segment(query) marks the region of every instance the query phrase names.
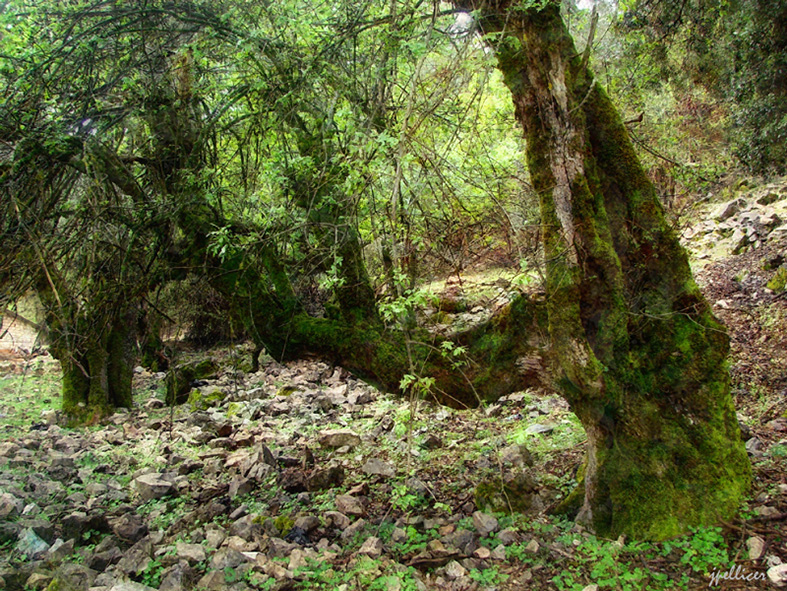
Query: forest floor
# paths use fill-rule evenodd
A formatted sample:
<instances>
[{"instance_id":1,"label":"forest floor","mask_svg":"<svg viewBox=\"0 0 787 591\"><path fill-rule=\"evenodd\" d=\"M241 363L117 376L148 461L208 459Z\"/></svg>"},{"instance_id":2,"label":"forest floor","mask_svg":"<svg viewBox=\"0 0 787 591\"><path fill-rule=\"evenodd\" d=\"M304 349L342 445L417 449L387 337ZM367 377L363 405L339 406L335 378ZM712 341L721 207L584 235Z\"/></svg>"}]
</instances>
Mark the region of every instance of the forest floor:
<instances>
[{"instance_id":1,"label":"forest floor","mask_svg":"<svg viewBox=\"0 0 787 591\"><path fill-rule=\"evenodd\" d=\"M731 372L733 395L755 475L752 492L735 520L661 543L602 539L547 511L570 491L584 450L584 433L564 401L552 392L533 390L516 393L483 408L461 411L382 393L339 368L312 359L282 365L268 358L257 373L245 373L249 355L245 344L190 353L196 358L213 358L218 370L193 391L189 403L171 409L164 406L165 376L138 369L135 376L135 408L80 430L64 426L59 415L59 371L51 357L0 357L0 588L19 589L143 591L189 589L461 590L750 589L771 588L787 560L787 293L765 287L784 268L785 234L769 215L787 219L787 183L762 187L744 187L725 201L702 204L690 217L703 220L683 230L700 283L732 338ZM439 286L444 299L465 299L454 313L428 311L443 330L485 316L527 282L499 274L463 278L460 295L455 280ZM530 509L513 515L494 511L509 500L494 494L494 483L515 475ZM729 217L720 210L736 199L744 200Z\"/></svg>"}]
</instances>

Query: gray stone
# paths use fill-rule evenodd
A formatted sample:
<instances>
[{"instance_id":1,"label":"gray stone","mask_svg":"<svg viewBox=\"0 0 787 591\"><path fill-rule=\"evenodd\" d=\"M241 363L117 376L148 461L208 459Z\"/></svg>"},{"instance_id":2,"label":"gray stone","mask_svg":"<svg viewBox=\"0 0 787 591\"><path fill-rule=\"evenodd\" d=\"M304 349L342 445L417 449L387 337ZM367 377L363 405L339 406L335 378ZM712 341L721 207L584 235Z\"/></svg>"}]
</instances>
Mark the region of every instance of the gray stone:
<instances>
[{"instance_id":1,"label":"gray stone","mask_svg":"<svg viewBox=\"0 0 787 591\"><path fill-rule=\"evenodd\" d=\"M288 557L293 550L297 548L297 545L286 541L282 539L273 537L269 539L268 556L271 558L279 558Z\"/></svg>"},{"instance_id":2,"label":"gray stone","mask_svg":"<svg viewBox=\"0 0 787 591\"><path fill-rule=\"evenodd\" d=\"M20 449L19 445L13 442L2 442L0 445L0 457L7 457L7 458L15 456Z\"/></svg>"},{"instance_id":3,"label":"gray stone","mask_svg":"<svg viewBox=\"0 0 787 591\"><path fill-rule=\"evenodd\" d=\"M781 565L774 566L768 569L767 575L772 584L778 587L782 587L787 585L787 564L779 564Z\"/></svg>"},{"instance_id":4,"label":"gray stone","mask_svg":"<svg viewBox=\"0 0 787 591\"><path fill-rule=\"evenodd\" d=\"M518 468L525 468L533 465L533 459L528 449L523 445L512 445L500 450L500 456L501 462L505 465L512 465Z\"/></svg>"},{"instance_id":5,"label":"gray stone","mask_svg":"<svg viewBox=\"0 0 787 591\"><path fill-rule=\"evenodd\" d=\"M173 493L176 491L175 487L169 479L164 479L161 474L152 473L138 476L133 482L135 488L144 501L160 498Z\"/></svg>"},{"instance_id":6,"label":"gray stone","mask_svg":"<svg viewBox=\"0 0 787 591\"><path fill-rule=\"evenodd\" d=\"M298 548L292 550L289 557L288 570L293 572L298 569L303 568L307 566L306 555L304 551Z\"/></svg>"},{"instance_id":7,"label":"gray stone","mask_svg":"<svg viewBox=\"0 0 787 591\"><path fill-rule=\"evenodd\" d=\"M9 493L3 493L0 497L0 519L5 519L12 518L20 514L24 507L23 501Z\"/></svg>"},{"instance_id":8,"label":"gray stone","mask_svg":"<svg viewBox=\"0 0 787 591\"><path fill-rule=\"evenodd\" d=\"M377 475L391 478L395 476L395 469L393 465L376 458L370 458L362 467L363 472L369 475Z\"/></svg>"},{"instance_id":9,"label":"gray stone","mask_svg":"<svg viewBox=\"0 0 787 591\"><path fill-rule=\"evenodd\" d=\"M758 560L762 558L765 552L765 542L761 537L755 536L747 539L746 543L750 560Z\"/></svg>"},{"instance_id":10,"label":"gray stone","mask_svg":"<svg viewBox=\"0 0 787 591\"><path fill-rule=\"evenodd\" d=\"M212 568L223 571L224 569L229 568L233 569L236 568L245 562L247 562L247 557L237 550L230 548L221 548L212 556L211 563Z\"/></svg>"},{"instance_id":11,"label":"gray stone","mask_svg":"<svg viewBox=\"0 0 787 591\"><path fill-rule=\"evenodd\" d=\"M227 533L224 529L217 527L213 527L206 530L205 534L205 538L207 545L211 548L216 549L221 546L221 545L227 537Z\"/></svg>"},{"instance_id":12,"label":"gray stone","mask_svg":"<svg viewBox=\"0 0 787 591\"><path fill-rule=\"evenodd\" d=\"M336 511L327 511L324 515L325 520L327 524L341 530L345 530L349 526L351 522L350 518L340 512Z\"/></svg>"},{"instance_id":13,"label":"gray stone","mask_svg":"<svg viewBox=\"0 0 787 591\"><path fill-rule=\"evenodd\" d=\"M351 540L353 537L364 529L366 525L366 521L363 519L359 519L349 526L342 532L341 537L344 540Z\"/></svg>"},{"instance_id":14,"label":"gray stone","mask_svg":"<svg viewBox=\"0 0 787 591\"><path fill-rule=\"evenodd\" d=\"M244 478L234 478L231 482L229 486L229 494L230 498L234 498L239 495L245 495L249 493L254 489L253 484L251 480Z\"/></svg>"},{"instance_id":15,"label":"gray stone","mask_svg":"<svg viewBox=\"0 0 787 591\"><path fill-rule=\"evenodd\" d=\"M314 470L307 478L307 487L309 491L315 491L324 490L340 486L344 480L344 470L340 465L336 465L323 469Z\"/></svg>"},{"instance_id":16,"label":"gray stone","mask_svg":"<svg viewBox=\"0 0 787 591\"><path fill-rule=\"evenodd\" d=\"M361 442L361 438L355 433L349 430L326 430L320 432L318 439L320 445L324 447L337 448L347 446L351 448L358 446Z\"/></svg>"},{"instance_id":17,"label":"gray stone","mask_svg":"<svg viewBox=\"0 0 787 591\"><path fill-rule=\"evenodd\" d=\"M144 537L148 532L148 528L140 516L134 513L127 513L116 520L112 525L113 532L122 540L132 544L136 543Z\"/></svg>"},{"instance_id":18,"label":"gray stone","mask_svg":"<svg viewBox=\"0 0 787 591\"><path fill-rule=\"evenodd\" d=\"M181 562L166 569L162 573L162 581L159 587L159 591L181 591L185 589L191 589L196 581L197 573L192 567L187 564Z\"/></svg>"},{"instance_id":19,"label":"gray stone","mask_svg":"<svg viewBox=\"0 0 787 591\"><path fill-rule=\"evenodd\" d=\"M367 556L374 559L378 558L381 556L383 549L383 542L378 538L373 536L366 539L358 551L358 554Z\"/></svg>"},{"instance_id":20,"label":"gray stone","mask_svg":"<svg viewBox=\"0 0 787 591\"><path fill-rule=\"evenodd\" d=\"M428 486L421 480L415 477L410 477L405 482L408 492L421 496L426 496L429 492Z\"/></svg>"},{"instance_id":21,"label":"gray stone","mask_svg":"<svg viewBox=\"0 0 787 591\"><path fill-rule=\"evenodd\" d=\"M534 554L538 553L540 546L536 539L532 539L525 547L525 551L529 553Z\"/></svg>"},{"instance_id":22,"label":"gray stone","mask_svg":"<svg viewBox=\"0 0 787 591\"><path fill-rule=\"evenodd\" d=\"M720 204L712 216L716 221L723 222L740 212L742 208L746 206L746 200L742 198L738 198L726 203Z\"/></svg>"},{"instance_id":23,"label":"gray stone","mask_svg":"<svg viewBox=\"0 0 787 591\"><path fill-rule=\"evenodd\" d=\"M198 582L196 588L206 591L224 591L227 589L227 585L224 572L214 570L204 575Z\"/></svg>"},{"instance_id":24,"label":"gray stone","mask_svg":"<svg viewBox=\"0 0 787 591\"><path fill-rule=\"evenodd\" d=\"M761 448L762 447L762 443L760 439L756 437L752 437L746 442L745 447L749 455L757 457L762 457L764 454Z\"/></svg>"},{"instance_id":25,"label":"gray stone","mask_svg":"<svg viewBox=\"0 0 787 591\"><path fill-rule=\"evenodd\" d=\"M176 556L180 559L186 560L190 564L198 563L204 561L206 558L206 553L204 547L200 544L189 544L179 541L175 544L176 552Z\"/></svg>"},{"instance_id":26,"label":"gray stone","mask_svg":"<svg viewBox=\"0 0 787 591\"><path fill-rule=\"evenodd\" d=\"M145 570L152 559L154 548L153 540L151 536L147 536L135 544L125 552L123 557L118 564L117 567L121 572L130 576L138 576Z\"/></svg>"},{"instance_id":27,"label":"gray stone","mask_svg":"<svg viewBox=\"0 0 787 591\"><path fill-rule=\"evenodd\" d=\"M96 579L98 573L87 567L79 564L72 563L68 563L60 566L55 573L53 579L54 588L61 589L88 589Z\"/></svg>"},{"instance_id":28,"label":"gray stone","mask_svg":"<svg viewBox=\"0 0 787 591\"><path fill-rule=\"evenodd\" d=\"M53 563L57 563L63 560L65 557L70 556L74 553L75 544L75 540L71 539L65 542L59 538L54 541L47 553L46 559Z\"/></svg>"},{"instance_id":29,"label":"gray stone","mask_svg":"<svg viewBox=\"0 0 787 591\"><path fill-rule=\"evenodd\" d=\"M26 528L20 534L16 549L19 553L24 555L31 559L36 559L43 555L51 547L30 528Z\"/></svg>"},{"instance_id":30,"label":"gray stone","mask_svg":"<svg viewBox=\"0 0 787 591\"><path fill-rule=\"evenodd\" d=\"M467 576L468 572L459 562L455 561L451 561L445 568L445 575L450 579L459 579Z\"/></svg>"},{"instance_id":31,"label":"gray stone","mask_svg":"<svg viewBox=\"0 0 787 591\"><path fill-rule=\"evenodd\" d=\"M515 532L509 528L507 528L500 531L497 535L497 539L503 544L507 545L511 545L517 543L519 539L519 535Z\"/></svg>"},{"instance_id":32,"label":"gray stone","mask_svg":"<svg viewBox=\"0 0 787 591\"><path fill-rule=\"evenodd\" d=\"M295 521L294 526L303 530L308 533L318 528L321 524L319 518L312 516L304 516L298 517Z\"/></svg>"},{"instance_id":33,"label":"gray stone","mask_svg":"<svg viewBox=\"0 0 787 591\"><path fill-rule=\"evenodd\" d=\"M554 425L542 424L537 423L528 427L525 431L526 434L544 434L551 433L554 429Z\"/></svg>"},{"instance_id":34,"label":"gray stone","mask_svg":"<svg viewBox=\"0 0 787 591\"><path fill-rule=\"evenodd\" d=\"M37 572L30 575L27 580L25 584L25 590L31 589L32 590L37 590L46 588L52 580L52 576L47 574Z\"/></svg>"},{"instance_id":35,"label":"gray stone","mask_svg":"<svg viewBox=\"0 0 787 591\"><path fill-rule=\"evenodd\" d=\"M488 548L481 546L474 551L472 555L476 558L483 560L487 560L487 559L491 558L491 552Z\"/></svg>"},{"instance_id":36,"label":"gray stone","mask_svg":"<svg viewBox=\"0 0 787 591\"><path fill-rule=\"evenodd\" d=\"M407 541L408 537L406 532L403 528L395 527L391 535L391 541L395 544L401 544Z\"/></svg>"},{"instance_id":37,"label":"gray stone","mask_svg":"<svg viewBox=\"0 0 787 591\"><path fill-rule=\"evenodd\" d=\"M262 526L257 522L255 522L256 516L252 515L246 515L232 523L229 529L230 535L239 537L245 540L249 541L262 534Z\"/></svg>"},{"instance_id":38,"label":"gray stone","mask_svg":"<svg viewBox=\"0 0 787 591\"><path fill-rule=\"evenodd\" d=\"M495 532L498 531L499 527L498 520L493 516L479 511L475 511L472 516L473 522L477 532L483 537Z\"/></svg>"},{"instance_id":39,"label":"gray stone","mask_svg":"<svg viewBox=\"0 0 787 591\"><path fill-rule=\"evenodd\" d=\"M338 495L335 500L336 507L338 511L346 515L359 516L363 515L365 511L360 500L355 497L348 495Z\"/></svg>"}]
</instances>

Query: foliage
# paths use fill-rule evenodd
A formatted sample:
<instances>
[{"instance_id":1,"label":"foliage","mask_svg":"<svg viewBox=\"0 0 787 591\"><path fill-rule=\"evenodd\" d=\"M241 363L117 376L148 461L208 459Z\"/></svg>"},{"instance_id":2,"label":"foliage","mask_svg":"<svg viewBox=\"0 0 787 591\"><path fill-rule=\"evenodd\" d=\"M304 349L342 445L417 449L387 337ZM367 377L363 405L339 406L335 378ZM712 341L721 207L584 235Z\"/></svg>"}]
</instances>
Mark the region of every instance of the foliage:
<instances>
[{"instance_id":1,"label":"foliage","mask_svg":"<svg viewBox=\"0 0 787 591\"><path fill-rule=\"evenodd\" d=\"M787 154L784 147L787 136L787 111L784 99L787 83L785 75L787 38L787 4L782 0L774 2L735 2L711 3L704 0L685 2L665 0L655 3L637 1L625 4L619 20L620 29L633 43L630 50L631 59L649 63L650 70L659 79L668 81L672 88L686 97L686 106L700 109L687 115L708 120L721 116L721 126L737 155L746 166L755 171L784 170L787 165ZM712 101L692 102L691 86L698 83L704 86L719 103L715 106Z\"/></svg>"}]
</instances>

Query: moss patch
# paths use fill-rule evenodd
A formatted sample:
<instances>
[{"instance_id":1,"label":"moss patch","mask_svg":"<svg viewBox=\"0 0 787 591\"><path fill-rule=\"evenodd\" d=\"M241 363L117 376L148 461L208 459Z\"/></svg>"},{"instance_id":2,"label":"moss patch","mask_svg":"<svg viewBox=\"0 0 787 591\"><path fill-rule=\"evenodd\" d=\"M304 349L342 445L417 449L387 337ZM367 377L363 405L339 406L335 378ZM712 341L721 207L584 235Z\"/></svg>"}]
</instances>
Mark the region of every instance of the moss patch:
<instances>
[{"instance_id":1,"label":"moss patch","mask_svg":"<svg viewBox=\"0 0 787 591\"><path fill-rule=\"evenodd\" d=\"M767 284L768 288L777 293L783 292L787 286L787 267L782 266L778 269L774 275Z\"/></svg>"}]
</instances>

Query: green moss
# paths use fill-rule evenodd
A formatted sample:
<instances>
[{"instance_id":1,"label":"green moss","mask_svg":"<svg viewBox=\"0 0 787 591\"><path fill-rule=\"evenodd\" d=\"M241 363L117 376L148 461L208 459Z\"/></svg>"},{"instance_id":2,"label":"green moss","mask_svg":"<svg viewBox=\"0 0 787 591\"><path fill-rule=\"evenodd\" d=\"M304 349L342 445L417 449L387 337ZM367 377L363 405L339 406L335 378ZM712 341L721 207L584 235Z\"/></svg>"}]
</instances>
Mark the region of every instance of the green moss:
<instances>
[{"instance_id":1,"label":"green moss","mask_svg":"<svg viewBox=\"0 0 787 591\"><path fill-rule=\"evenodd\" d=\"M227 408L226 416L229 418L236 416L242 411L243 407L242 405L236 402L230 402Z\"/></svg>"},{"instance_id":2,"label":"green moss","mask_svg":"<svg viewBox=\"0 0 787 591\"><path fill-rule=\"evenodd\" d=\"M537 485L532 478L523 473L519 473L503 482L499 476L493 476L483 480L475 487L474 496L476 507L483 511L510 513L525 513L531 510L537 489Z\"/></svg>"},{"instance_id":3,"label":"green moss","mask_svg":"<svg viewBox=\"0 0 787 591\"><path fill-rule=\"evenodd\" d=\"M193 380L214 378L217 371L215 363L209 359L203 359L198 361L182 364L170 370L167 376L166 381L167 392L166 395L166 401L168 405L182 404L187 401Z\"/></svg>"},{"instance_id":4,"label":"green moss","mask_svg":"<svg viewBox=\"0 0 787 591\"><path fill-rule=\"evenodd\" d=\"M783 292L787 286L787 267L782 266L778 269L774 275L767 284L767 288L777 293Z\"/></svg>"},{"instance_id":5,"label":"green moss","mask_svg":"<svg viewBox=\"0 0 787 591\"><path fill-rule=\"evenodd\" d=\"M275 519L274 524L281 534L282 536L286 536L294 526L295 521L288 516L280 515Z\"/></svg>"},{"instance_id":6,"label":"green moss","mask_svg":"<svg viewBox=\"0 0 787 591\"><path fill-rule=\"evenodd\" d=\"M288 397L292 395L293 393L298 391L298 388L293 386L282 386L277 392L277 396Z\"/></svg>"},{"instance_id":7,"label":"green moss","mask_svg":"<svg viewBox=\"0 0 787 591\"><path fill-rule=\"evenodd\" d=\"M190 393L188 399L188 403L193 410L206 410L216 406L224 400L227 395L223 391L216 387L207 387L203 389L193 389Z\"/></svg>"}]
</instances>

